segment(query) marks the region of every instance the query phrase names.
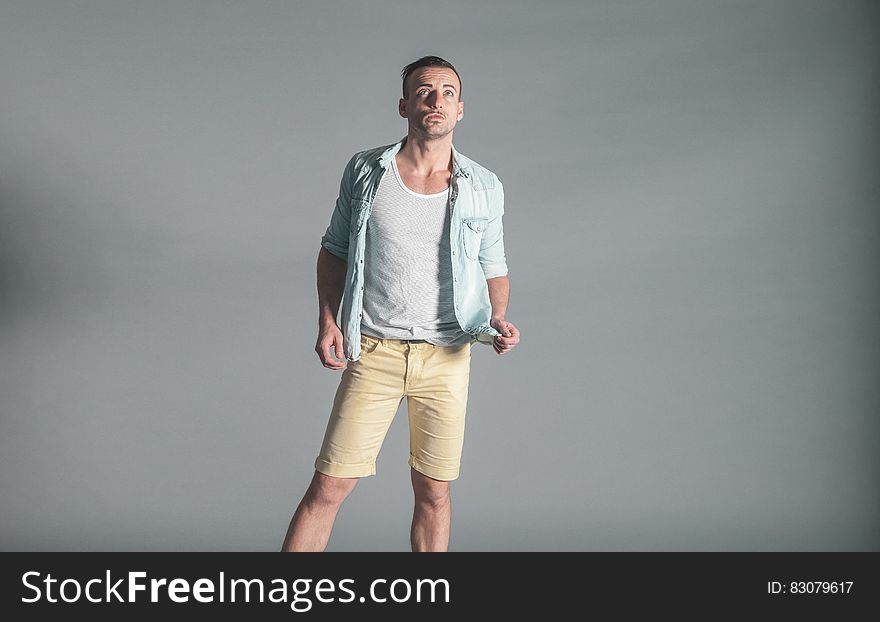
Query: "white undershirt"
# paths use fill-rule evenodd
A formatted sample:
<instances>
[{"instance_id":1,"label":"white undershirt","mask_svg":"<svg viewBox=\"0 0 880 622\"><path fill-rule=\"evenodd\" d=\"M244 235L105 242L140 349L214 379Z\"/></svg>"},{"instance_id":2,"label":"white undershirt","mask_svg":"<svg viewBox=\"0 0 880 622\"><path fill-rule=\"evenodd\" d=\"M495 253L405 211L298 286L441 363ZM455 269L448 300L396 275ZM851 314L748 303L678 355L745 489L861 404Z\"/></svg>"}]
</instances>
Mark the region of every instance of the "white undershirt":
<instances>
[{"instance_id":1,"label":"white undershirt","mask_svg":"<svg viewBox=\"0 0 880 622\"><path fill-rule=\"evenodd\" d=\"M362 332L375 337L399 339L424 339L437 345L456 345L468 342L471 337L460 328L454 313L448 215L448 189L429 195L417 193L406 187L400 176L395 159L391 157L391 170L381 178L366 227Z\"/></svg>"}]
</instances>

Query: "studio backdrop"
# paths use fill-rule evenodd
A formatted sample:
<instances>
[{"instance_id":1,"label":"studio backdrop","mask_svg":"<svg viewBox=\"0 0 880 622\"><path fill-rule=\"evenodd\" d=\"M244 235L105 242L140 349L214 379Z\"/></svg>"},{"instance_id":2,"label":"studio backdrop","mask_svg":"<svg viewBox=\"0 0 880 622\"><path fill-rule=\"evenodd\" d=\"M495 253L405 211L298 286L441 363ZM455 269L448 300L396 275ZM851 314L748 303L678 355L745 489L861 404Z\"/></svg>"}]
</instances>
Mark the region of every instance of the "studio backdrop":
<instances>
[{"instance_id":1,"label":"studio backdrop","mask_svg":"<svg viewBox=\"0 0 880 622\"><path fill-rule=\"evenodd\" d=\"M0 11L0 549L11 551L151 551L278 550L293 509L309 482L340 374L323 368L314 350L317 335L316 260L347 159L356 151L397 142L407 131L397 112L402 66L428 53L448 58L461 73L465 113L454 134L455 148L497 173L505 188L505 242L511 287L508 317L521 331L521 343L507 356L475 345L461 476L453 485L452 550L693 551L880 550L878 204L878 9L872 1L745 0L404 2L2 1ZM343 506L328 550L408 550L412 507L404 401L381 450L375 476L363 480Z\"/></svg>"}]
</instances>

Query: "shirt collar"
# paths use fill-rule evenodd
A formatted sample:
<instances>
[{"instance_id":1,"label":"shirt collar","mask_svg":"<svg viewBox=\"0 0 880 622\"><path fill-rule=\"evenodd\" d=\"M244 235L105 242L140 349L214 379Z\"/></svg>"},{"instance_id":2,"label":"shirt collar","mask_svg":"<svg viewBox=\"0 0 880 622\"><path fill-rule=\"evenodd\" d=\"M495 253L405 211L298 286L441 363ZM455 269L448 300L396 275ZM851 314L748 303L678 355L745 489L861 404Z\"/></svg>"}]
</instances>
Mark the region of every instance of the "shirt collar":
<instances>
[{"instance_id":1,"label":"shirt collar","mask_svg":"<svg viewBox=\"0 0 880 622\"><path fill-rule=\"evenodd\" d=\"M470 177L470 168L464 160L462 156L455 148L452 144L453 164L453 176ZM383 168L387 168L391 160L401 148L407 137L404 137L396 143L392 145L379 156L379 165Z\"/></svg>"}]
</instances>

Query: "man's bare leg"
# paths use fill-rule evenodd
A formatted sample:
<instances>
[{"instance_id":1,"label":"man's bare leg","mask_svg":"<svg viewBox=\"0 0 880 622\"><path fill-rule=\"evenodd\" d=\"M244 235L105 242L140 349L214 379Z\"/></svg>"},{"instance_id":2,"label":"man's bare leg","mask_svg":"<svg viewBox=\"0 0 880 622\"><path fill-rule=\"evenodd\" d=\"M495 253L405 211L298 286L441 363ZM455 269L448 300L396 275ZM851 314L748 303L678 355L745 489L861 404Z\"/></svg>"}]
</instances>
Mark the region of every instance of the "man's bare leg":
<instances>
[{"instance_id":1,"label":"man's bare leg","mask_svg":"<svg viewBox=\"0 0 880 622\"><path fill-rule=\"evenodd\" d=\"M311 482L292 518L282 546L282 552L322 551L326 548L338 510L357 484L358 478L336 478L316 471Z\"/></svg>"},{"instance_id":2,"label":"man's bare leg","mask_svg":"<svg viewBox=\"0 0 880 622\"><path fill-rule=\"evenodd\" d=\"M414 511L411 532L411 543L413 552L421 552L434 551L444 552L448 550L451 522L451 507L450 482L433 479L411 468L411 477L415 500Z\"/></svg>"}]
</instances>

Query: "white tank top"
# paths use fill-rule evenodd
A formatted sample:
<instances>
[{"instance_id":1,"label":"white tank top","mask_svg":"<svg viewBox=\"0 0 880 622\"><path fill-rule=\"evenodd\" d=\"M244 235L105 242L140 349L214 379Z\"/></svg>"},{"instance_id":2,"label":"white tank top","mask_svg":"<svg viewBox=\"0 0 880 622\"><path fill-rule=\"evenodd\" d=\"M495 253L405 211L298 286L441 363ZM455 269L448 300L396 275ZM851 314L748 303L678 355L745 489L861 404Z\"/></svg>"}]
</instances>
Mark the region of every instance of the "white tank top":
<instances>
[{"instance_id":1,"label":"white tank top","mask_svg":"<svg viewBox=\"0 0 880 622\"><path fill-rule=\"evenodd\" d=\"M448 190L428 195L415 193L403 184L395 159L391 157L391 170L384 173L377 190L367 228L365 242L362 332L373 337L399 339L424 339L436 345L456 345L468 342L471 336L461 329L454 312L449 235Z\"/></svg>"}]
</instances>

